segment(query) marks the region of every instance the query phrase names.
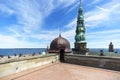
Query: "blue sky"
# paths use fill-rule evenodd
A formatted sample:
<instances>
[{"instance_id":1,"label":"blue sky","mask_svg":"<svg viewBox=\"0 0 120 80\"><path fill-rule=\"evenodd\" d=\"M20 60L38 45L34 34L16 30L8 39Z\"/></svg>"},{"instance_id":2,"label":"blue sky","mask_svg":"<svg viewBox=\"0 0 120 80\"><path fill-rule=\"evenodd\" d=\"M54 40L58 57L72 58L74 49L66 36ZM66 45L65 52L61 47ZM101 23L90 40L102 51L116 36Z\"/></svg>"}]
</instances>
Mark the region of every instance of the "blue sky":
<instances>
[{"instance_id":1,"label":"blue sky","mask_svg":"<svg viewBox=\"0 0 120 80\"><path fill-rule=\"evenodd\" d=\"M49 46L51 41L59 35L59 32L61 32L62 36L70 41L71 47L74 47L74 44L75 40L74 40L76 25L77 18L79 5L79 0L0 0L0 48L40 48ZM82 2L83 8L83 12L85 19L86 35L87 47L90 48L107 48L111 40L116 48L120 48L120 1L118 0L83 0Z\"/></svg>"}]
</instances>

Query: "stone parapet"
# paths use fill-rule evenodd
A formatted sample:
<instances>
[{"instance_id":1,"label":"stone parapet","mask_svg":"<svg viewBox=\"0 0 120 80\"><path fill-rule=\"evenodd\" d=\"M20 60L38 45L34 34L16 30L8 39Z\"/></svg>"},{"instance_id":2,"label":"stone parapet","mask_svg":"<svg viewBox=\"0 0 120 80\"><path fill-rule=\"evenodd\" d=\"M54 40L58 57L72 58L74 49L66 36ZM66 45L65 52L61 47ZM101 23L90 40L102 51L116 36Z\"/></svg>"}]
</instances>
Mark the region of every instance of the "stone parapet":
<instances>
[{"instance_id":1,"label":"stone parapet","mask_svg":"<svg viewBox=\"0 0 120 80\"><path fill-rule=\"evenodd\" d=\"M0 63L0 77L6 76L12 74L20 72L24 70L30 69L36 67L41 66L46 64L55 62L59 60L59 56L55 54L56 55L47 55L36 57L38 56L34 57L27 58L13 59L11 61L11 59Z\"/></svg>"},{"instance_id":2,"label":"stone parapet","mask_svg":"<svg viewBox=\"0 0 120 80\"><path fill-rule=\"evenodd\" d=\"M116 70L120 71L120 58L118 57L112 57L98 56L91 56L77 55L73 54L75 55L65 55L65 62L69 63L82 65L94 67L103 68L107 69Z\"/></svg>"}]
</instances>

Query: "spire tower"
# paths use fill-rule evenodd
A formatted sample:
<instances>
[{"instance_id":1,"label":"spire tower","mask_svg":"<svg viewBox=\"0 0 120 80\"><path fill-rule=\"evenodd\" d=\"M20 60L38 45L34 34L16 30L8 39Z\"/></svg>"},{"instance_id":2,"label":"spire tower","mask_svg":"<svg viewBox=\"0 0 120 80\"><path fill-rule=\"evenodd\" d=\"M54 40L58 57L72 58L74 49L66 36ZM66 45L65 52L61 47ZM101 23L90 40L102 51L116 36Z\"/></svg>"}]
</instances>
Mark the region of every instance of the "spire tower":
<instances>
[{"instance_id":1,"label":"spire tower","mask_svg":"<svg viewBox=\"0 0 120 80\"><path fill-rule=\"evenodd\" d=\"M75 41L76 43L80 43L81 41L85 41L85 30L84 19L82 5L81 0L80 1L80 5L78 13L77 22L76 32Z\"/></svg>"},{"instance_id":2,"label":"spire tower","mask_svg":"<svg viewBox=\"0 0 120 80\"><path fill-rule=\"evenodd\" d=\"M77 24L76 30L75 41L75 50L79 52L77 52L75 53L85 54L87 50L86 45L87 44L85 40L85 31L84 18L83 14L82 1L80 0L80 6L78 11Z\"/></svg>"}]
</instances>

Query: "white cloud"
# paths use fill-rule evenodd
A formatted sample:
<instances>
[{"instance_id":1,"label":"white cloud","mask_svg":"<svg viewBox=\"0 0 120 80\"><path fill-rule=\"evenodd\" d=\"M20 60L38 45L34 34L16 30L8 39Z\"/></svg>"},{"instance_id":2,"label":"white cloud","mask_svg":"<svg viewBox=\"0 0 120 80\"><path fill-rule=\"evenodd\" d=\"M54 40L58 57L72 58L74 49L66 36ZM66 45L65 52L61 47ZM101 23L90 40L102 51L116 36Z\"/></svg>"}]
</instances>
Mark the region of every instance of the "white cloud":
<instances>
[{"instance_id":1,"label":"white cloud","mask_svg":"<svg viewBox=\"0 0 120 80\"><path fill-rule=\"evenodd\" d=\"M94 0L91 4L91 5L94 4L98 3L99 2L104 1L102 0Z\"/></svg>"},{"instance_id":2,"label":"white cloud","mask_svg":"<svg viewBox=\"0 0 120 80\"><path fill-rule=\"evenodd\" d=\"M58 35L57 33L59 32L56 30L53 31L41 31L41 34L30 34L30 36L29 37L37 39L46 41L51 40L59 36Z\"/></svg>"},{"instance_id":3,"label":"white cloud","mask_svg":"<svg viewBox=\"0 0 120 80\"><path fill-rule=\"evenodd\" d=\"M73 18L75 19L71 20L71 22L70 22L66 25L64 26L67 28L75 28L77 24L77 18Z\"/></svg>"},{"instance_id":4,"label":"white cloud","mask_svg":"<svg viewBox=\"0 0 120 80\"><path fill-rule=\"evenodd\" d=\"M32 1L31 2L27 0L26 1L20 0L15 1L12 5L13 8L14 6L15 13L18 20L18 24L15 24L22 27L19 27L25 31L23 32L30 33L32 30L37 29L38 29L39 25L43 24L42 23L42 17L43 19L41 12L39 10L38 4Z\"/></svg>"},{"instance_id":5,"label":"white cloud","mask_svg":"<svg viewBox=\"0 0 120 80\"><path fill-rule=\"evenodd\" d=\"M120 30L118 29L114 29L112 30L108 30L96 32L94 32L88 33L91 35L104 34L109 34L120 33Z\"/></svg>"},{"instance_id":6,"label":"white cloud","mask_svg":"<svg viewBox=\"0 0 120 80\"><path fill-rule=\"evenodd\" d=\"M76 0L57 0L59 4L60 3L65 4L62 6L66 7L70 6L70 5L75 3L76 2L78 1Z\"/></svg>"},{"instance_id":7,"label":"white cloud","mask_svg":"<svg viewBox=\"0 0 120 80\"><path fill-rule=\"evenodd\" d=\"M113 45L114 43L114 48L119 48L120 46L120 45L117 44L120 43L120 40L118 39L107 40L109 39L106 40L102 40L98 41L100 40L94 41L96 40L91 41L87 41L87 47L90 48L108 48L109 45L112 40Z\"/></svg>"},{"instance_id":8,"label":"white cloud","mask_svg":"<svg viewBox=\"0 0 120 80\"><path fill-rule=\"evenodd\" d=\"M118 22L119 24L118 20L120 20L119 15L120 17L119 11L120 13L120 4L118 2L114 1L110 2L107 2L109 3L100 6L96 6L96 8L86 13L85 14L85 24L86 22L85 26L86 26L90 32L85 32L87 33L86 38L88 43L88 47L91 48L96 48L94 47L99 48L107 48L110 41L111 41L116 45L115 48L119 48L118 42L119 44L120 42L120 40L118 38L120 37L119 32L120 34L120 30L115 28L119 28L119 26L112 26L114 25L113 22ZM74 40L75 32L76 22L76 18L72 20L71 21L71 22L66 25L66 28L70 28L69 30L63 33L64 36L65 34L65 37L69 39L72 45L73 48L74 46ZM108 25L105 27L111 27L114 29L110 30L112 29L104 30L105 31L101 30L100 32L100 29L98 33L98 31L95 31L93 32L89 30L91 28L97 29L95 28L102 27L99 25Z\"/></svg>"},{"instance_id":9,"label":"white cloud","mask_svg":"<svg viewBox=\"0 0 120 80\"><path fill-rule=\"evenodd\" d=\"M0 33L0 45L1 43L0 48L45 48L46 46L46 42L42 41L44 42L39 41L41 42L31 42L23 40L17 39L17 38L13 36L9 36L1 35ZM39 45L38 46L38 44L39 44Z\"/></svg>"},{"instance_id":10,"label":"white cloud","mask_svg":"<svg viewBox=\"0 0 120 80\"><path fill-rule=\"evenodd\" d=\"M62 36L67 39L70 43L72 49L74 46L75 39L74 41L75 33L75 28L73 28L64 32L62 32Z\"/></svg>"},{"instance_id":11,"label":"white cloud","mask_svg":"<svg viewBox=\"0 0 120 80\"><path fill-rule=\"evenodd\" d=\"M109 31L105 30L107 31L92 32L88 34L87 35L88 47L96 48L94 47L99 48L103 48L101 47L106 48L107 48L109 44L111 41L115 44L115 48L119 48L118 42L119 44L120 42L119 38L120 36L119 32L120 34L120 30L118 29L114 30L107 30Z\"/></svg>"},{"instance_id":12,"label":"white cloud","mask_svg":"<svg viewBox=\"0 0 120 80\"><path fill-rule=\"evenodd\" d=\"M10 0L8 0L10 1L8 2L12 4L9 4L14 9L16 16L18 20L18 24L15 25L19 27L25 32L23 33L27 33L27 34L32 32L32 31L40 29L42 26L43 21L44 23L44 18L48 16L48 15L52 13L52 11L60 5L64 6L65 7L66 7L74 3L75 2L77 1L75 0L73 0L69 1L69 4L68 1L69 0L65 1L67 0L57 0L57 4L53 4L54 1L52 0L43 0L39 2L40 1L34 0L30 0L32 1L26 0L27 1L20 0L14 1L14 2ZM13 28L12 25L11 28Z\"/></svg>"},{"instance_id":13,"label":"white cloud","mask_svg":"<svg viewBox=\"0 0 120 80\"><path fill-rule=\"evenodd\" d=\"M96 8L91 11L90 11L86 13L85 14L85 18L86 26L89 27L93 27L91 28L97 27L101 27L99 26L100 24L104 25L109 22L109 24L112 20L112 22L118 21L116 18L118 18L120 16L119 13L120 9L120 5L119 2L113 1L110 2L101 6L96 6ZM114 21L113 21L113 17L114 17Z\"/></svg>"},{"instance_id":14,"label":"white cloud","mask_svg":"<svg viewBox=\"0 0 120 80\"><path fill-rule=\"evenodd\" d=\"M20 41L18 40L14 37L10 36L0 35L0 40L1 46L2 48L6 47L4 48L8 47L6 48L12 47L16 47L16 46L20 47L21 44L24 44L23 41Z\"/></svg>"},{"instance_id":15,"label":"white cloud","mask_svg":"<svg viewBox=\"0 0 120 80\"><path fill-rule=\"evenodd\" d=\"M42 30L42 23L44 22L44 18L50 15L54 10L54 9L61 8L59 7L65 8L77 2L78 3L78 0L55 0L57 1L51 0L41 0L39 3L39 0L17 0L13 2L12 0L8 0L9 2L8 6L5 5L4 8L0 8L3 12L7 12L9 14L16 14L17 20L19 21L15 24L11 24L13 25L9 26L8 30L13 33L13 34L9 36L0 34L0 43L2 47L45 47L50 44L50 41L57 37L58 37L58 30L50 31ZM85 14L86 27L90 28L91 27L93 28L100 27L102 26L97 26L109 22L110 22L111 19L115 21L120 20L119 16L120 10L120 6L119 1L117 1L115 2L114 0L110 2L101 6L96 6L96 8L86 13ZM111 39L117 46L117 42L119 42L118 37L120 37L119 33L120 31L118 30L111 30L113 31L108 31L96 32L87 34L88 46L88 47L92 47L96 46L97 47L102 47L101 44L104 44L103 47L106 47ZM71 46L74 47L74 41L76 22L77 21L76 16L71 22L64 26L69 30L66 30L66 32L62 32L63 37L67 38L71 43ZM41 41L39 42L28 42L31 41L27 39L35 39ZM76 4L75 6L71 8L68 12L69 12L77 6L79 4ZM95 2L93 3L96 3L100 1L101 0L94 0ZM40 31L36 33L35 33L36 31ZM7 7L10 6L11 8ZM20 37L21 39L17 38ZM56 1L56 5L55 3ZM114 16L114 20L113 18ZM101 41L102 39L102 43Z\"/></svg>"},{"instance_id":16,"label":"white cloud","mask_svg":"<svg viewBox=\"0 0 120 80\"><path fill-rule=\"evenodd\" d=\"M73 10L79 5L80 5L80 2L76 2L78 3L74 3L76 4L70 8L65 14L67 14Z\"/></svg>"},{"instance_id":17,"label":"white cloud","mask_svg":"<svg viewBox=\"0 0 120 80\"><path fill-rule=\"evenodd\" d=\"M51 42L49 41L57 37L59 35L55 33L59 32L55 30L56 31L44 31L41 29L42 25L43 21L44 23L44 18L48 16L48 15L52 13L52 11L56 8L58 8L58 6L62 6L63 8L67 7L77 1L75 0L70 0L69 2L65 0L57 0L57 4L52 3L55 1L51 0L41 0L40 2L37 0L28 0L22 1L24 0L18 0L13 2L12 0L8 0L6 4L2 5L2 7L0 7L0 11L1 10L10 14L13 14L13 11L17 19L17 23L13 24L9 25L11 26L5 26L8 27L9 33L10 31L12 35L6 36L8 35L2 35L1 33L0 38L0 43L2 43L1 46L3 47L7 46L6 47L36 47L36 46L38 47L42 46L40 47L45 47L46 45L44 44ZM28 38L29 39L36 39L41 41L39 42L44 41L41 45L36 44L36 42L29 42ZM34 32L38 31L38 28L40 32L36 33Z\"/></svg>"},{"instance_id":18,"label":"white cloud","mask_svg":"<svg viewBox=\"0 0 120 80\"><path fill-rule=\"evenodd\" d=\"M105 27L110 27L106 29L109 29L107 30L105 29L104 31L102 30L98 32L97 31L93 32L91 30L91 33L87 33L87 35L88 47L99 48L108 48L109 42L112 41L115 46L115 48L119 48L120 46L120 45L117 44L120 43L119 36L120 38L119 32L120 34L120 30L116 28L119 28L119 26L117 26L115 27L116 22L118 24L120 19L119 16L120 16L119 12L120 10L120 6L119 1L114 1L116 0L109 2L108 3L101 6L96 6L96 9L93 9L93 10L86 13L85 12L85 17L86 25L88 28L88 29L92 28L97 29L95 28L99 28L102 26L100 25L105 25Z\"/></svg>"},{"instance_id":19,"label":"white cloud","mask_svg":"<svg viewBox=\"0 0 120 80\"><path fill-rule=\"evenodd\" d=\"M0 12L4 14L5 13L9 14L10 15L14 13L14 11L5 5L4 4L0 4Z\"/></svg>"}]
</instances>

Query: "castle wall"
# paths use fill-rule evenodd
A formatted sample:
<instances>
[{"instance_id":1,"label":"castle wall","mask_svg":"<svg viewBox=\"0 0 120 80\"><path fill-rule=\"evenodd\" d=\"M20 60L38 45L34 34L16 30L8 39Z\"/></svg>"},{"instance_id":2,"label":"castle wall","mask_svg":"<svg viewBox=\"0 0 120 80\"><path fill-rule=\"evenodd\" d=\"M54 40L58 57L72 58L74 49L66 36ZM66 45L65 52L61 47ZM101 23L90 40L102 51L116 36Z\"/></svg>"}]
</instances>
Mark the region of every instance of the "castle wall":
<instances>
[{"instance_id":1,"label":"castle wall","mask_svg":"<svg viewBox=\"0 0 120 80\"><path fill-rule=\"evenodd\" d=\"M59 56L57 55L44 55L46 56L42 56L38 57L38 56L33 58L21 59L14 61L16 60L12 61L11 60L9 61L0 63L0 77L6 76L12 74L25 70L40 66L50 63L55 62L58 60L59 60ZM75 55L70 54L72 55L69 54L65 54L65 62L68 63L76 64L81 65L95 67L109 69L116 70L120 71L120 58L100 56L86 56L74 54Z\"/></svg>"},{"instance_id":2,"label":"castle wall","mask_svg":"<svg viewBox=\"0 0 120 80\"><path fill-rule=\"evenodd\" d=\"M96 56L89 56L75 55L65 55L65 62L68 63L76 64L88 66L102 68L116 70L120 71L120 58L116 58L114 57L115 58L111 57L99 56L100 57Z\"/></svg>"},{"instance_id":3,"label":"castle wall","mask_svg":"<svg viewBox=\"0 0 120 80\"><path fill-rule=\"evenodd\" d=\"M27 57L27 60L23 59L25 60L20 60L14 61L16 60L9 62L0 63L0 77L6 76L12 74L25 70L29 69L43 65L54 62L56 62L58 59L59 58L58 55L45 55L47 56L36 57L29 59Z\"/></svg>"}]
</instances>

